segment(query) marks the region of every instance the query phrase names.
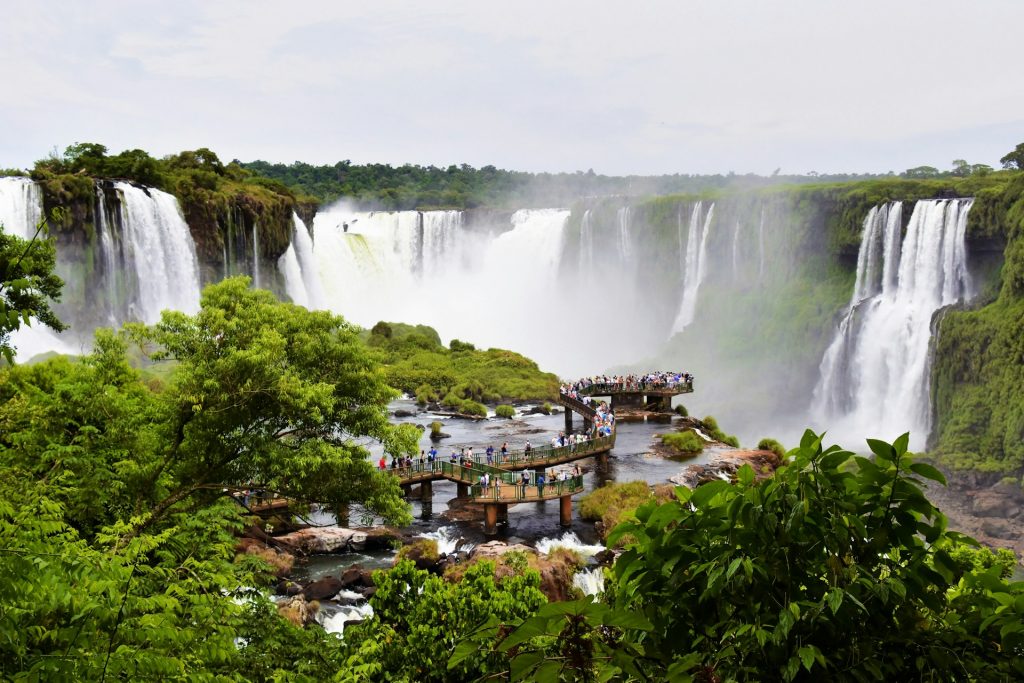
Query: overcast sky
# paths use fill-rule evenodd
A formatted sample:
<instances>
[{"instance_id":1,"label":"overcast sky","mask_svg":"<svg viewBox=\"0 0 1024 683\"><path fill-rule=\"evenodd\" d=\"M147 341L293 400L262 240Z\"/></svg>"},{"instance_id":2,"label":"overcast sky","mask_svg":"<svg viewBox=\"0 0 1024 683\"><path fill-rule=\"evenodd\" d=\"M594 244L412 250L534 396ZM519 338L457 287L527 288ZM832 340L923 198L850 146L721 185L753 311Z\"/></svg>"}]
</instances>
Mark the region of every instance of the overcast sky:
<instances>
[{"instance_id":1,"label":"overcast sky","mask_svg":"<svg viewBox=\"0 0 1024 683\"><path fill-rule=\"evenodd\" d=\"M998 166L998 158L1024 140L1024 60L1021 49L1024 3L1017 0L855 2L848 0L661 2L496 2L433 0L429 2L245 2L173 0L138 2L0 0L0 85L0 167L23 167L76 141L101 142L115 152L137 147L159 156L206 145L226 159L312 162L465 163L535 171L593 170L609 174L788 172L885 172L925 164L947 169L954 158Z\"/></svg>"}]
</instances>

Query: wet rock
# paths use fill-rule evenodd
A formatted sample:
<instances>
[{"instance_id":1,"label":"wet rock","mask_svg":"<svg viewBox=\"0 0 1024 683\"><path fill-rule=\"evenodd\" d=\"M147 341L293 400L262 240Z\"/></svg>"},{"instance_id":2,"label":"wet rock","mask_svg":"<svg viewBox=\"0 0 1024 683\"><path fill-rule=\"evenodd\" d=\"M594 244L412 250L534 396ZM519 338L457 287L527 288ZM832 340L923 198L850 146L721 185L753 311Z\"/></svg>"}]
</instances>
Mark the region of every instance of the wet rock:
<instances>
[{"instance_id":1,"label":"wet rock","mask_svg":"<svg viewBox=\"0 0 1024 683\"><path fill-rule=\"evenodd\" d=\"M748 463L753 469L758 480L770 477L781 463L780 459L774 452L763 450L729 450L714 454L710 461L704 464L689 465L680 473L670 478L670 481L676 484L693 488L710 481L719 480L732 480L739 468Z\"/></svg>"},{"instance_id":2,"label":"wet rock","mask_svg":"<svg viewBox=\"0 0 1024 683\"><path fill-rule=\"evenodd\" d=\"M343 572L340 578L341 589L356 590L362 588L369 588L374 586L372 575L372 571L365 568L361 565L357 564L350 567Z\"/></svg>"},{"instance_id":3,"label":"wet rock","mask_svg":"<svg viewBox=\"0 0 1024 683\"><path fill-rule=\"evenodd\" d=\"M420 431L424 431L426 430L426 426L420 423L416 423L414 426Z\"/></svg>"},{"instance_id":4,"label":"wet rock","mask_svg":"<svg viewBox=\"0 0 1024 683\"><path fill-rule=\"evenodd\" d=\"M377 549L388 549L393 547L396 541L401 541L409 536L401 531L391 527L366 527L355 529L355 531L366 533L365 548L370 550Z\"/></svg>"},{"instance_id":5,"label":"wet rock","mask_svg":"<svg viewBox=\"0 0 1024 683\"><path fill-rule=\"evenodd\" d=\"M315 618L319 608L319 604L315 602L308 602L301 596L296 596L279 602L277 606L279 615L286 619L296 626L303 627L315 622Z\"/></svg>"},{"instance_id":6,"label":"wet rock","mask_svg":"<svg viewBox=\"0 0 1024 683\"><path fill-rule=\"evenodd\" d=\"M536 550L528 546L521 544L510 544L500 541L490 541L476 546L470 554L469 559L472 561L483 559L495 559L500 557L509 552L524 552L528 554L536 554Z\"/></svg>"},{"instance_id":7,"label":"wet rock","mask_svg":"<svg viewBox=\"0 0 1024 683\"><path fill-rule=\"evenodd\" d=\"M610 566L614 561L616 556L615 552L609 549L605 549L595 554L594 559L599 565Z\"/></svg>"},{"instance_id":8,"label":"wet rock","mask_svg":"<svg viewBox=\"0 0 1024 683\"><path fill-rule=\"evenodd\" d=\"M1013 500L1007 495L997 492L989 490L980 492L971 499L971 506L972 512L976 515L984 517L1007 517L1014 516L1008 513L1012 512L1015 514L1020 511L1014 504Z\"/></svg>"},{"instance_id":9,"label":"wet rock","mask_svg":"<svg viewBox=\"0 0 1024 683\"><path fill-rule=\"evenodd\" d=\"M295 562L295 554L282 550L276 549L257 539L245 537L238 540L235 551L239 554L253 555L259 557L272 567L277 577L284 577L289 573Z\"/></svg>"},{"instance_id":10,"label":"wet rock","mask_svg":"<svg viewBox=\"0 0 1024 683\"><path fill-rule=\"evenodd\" d=\"M286 579L279 581L275 588L276 594L292 597L301 594L303 591L303 586L297 582Z\"/></svg>"},{"instance_id":11,"label":"wet rock","mask_svg":"<svg viewBox=\"0 0 1024 683\"><path fill-rule=\"evenodd\" d=\"M982 522L982 529L985 534L998 539L1013 540L1018 540L1021 536L1020 531L1015 525L1005 520L990 518Z\"/></svg>"},{"instance_id":12,"label":"wet rock","mask_svg":"<svg viewBox=\"0 0 1024 683\"><path fill-rule=\"evenodd\" d=\"M451 435L442 431L437 432L432 432L430 435L430 439L433 441L438 441L447 438L451 438Z\"/></svg>"},{"instance_id":13,"label":"wet rock","mask_svg":"<svg viewBox=\"0 0 1024 683\"><path fill-rule=\"evenodd\" d=\"M399 418L403 418L414 417L417 413L414 411L403 409L398 409L393 412L394 417Z\"/></svg>"},{"instance_id":14,"label":"wet rock","mask_svg":"<svg viewBox=\"0 0 1024 683\"><path fill-rule=\"evenodd\" d=\"M306 553L317 554L361 550L365 548L367 537L365 532L337 526L326 526L322 527L311 527L280 536L276 539L288 544Z\"/></svg>"},{"instance_id":15,"label":"wet rock","mask_svg":"<svg viewBox=\"0 0 1024 683\"><path fill-rule=\"evenodd\" d=\"M327 576L312 582L305 587L302 591L302 596L307 600L327 600L333 598L343 587L340 579L332 576Z\"/></svg>"}]
</instances>

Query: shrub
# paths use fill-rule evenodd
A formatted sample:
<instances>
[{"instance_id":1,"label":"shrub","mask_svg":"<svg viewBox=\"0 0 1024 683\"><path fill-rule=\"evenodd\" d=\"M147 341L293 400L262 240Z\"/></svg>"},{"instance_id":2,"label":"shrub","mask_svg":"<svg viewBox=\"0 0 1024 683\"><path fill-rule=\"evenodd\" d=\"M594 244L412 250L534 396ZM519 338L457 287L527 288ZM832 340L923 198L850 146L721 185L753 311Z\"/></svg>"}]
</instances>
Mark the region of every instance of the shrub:
<instances>
[{"instance_id":1,"label":"shrub","mask_svg":"<svg viewBox=\"0 0 1024 683\"><path fill-rule=\"evenodd\" d=\"M552 412L552 405L548 402L544 402L541 407L541 412L545 415L550 415Z\"/></svg>"},{"instance_id":2,"label":"shrub","mask_svg":"<svg viewBox=\"0 0 1024 683\"><path fill-rule=\"evenodd\" d=\"M720 440L724 443L735 448L739 448L740 444L738 438L733 435L727 435Z\"/></svg>"},{"instance_id":3,"label":"shrub","mask_svg":"<svg viewBox=\"0 0 1024 683\"><path fill-rule=\"evenodd\" d=\"M676 452L685 454L694 455L703 451L703 443L700 437L690 429L685 431L667 434L662 437L662 442Z\"/></svg>"},{"instance_id":4,"label":"shrub","mask_svg":"<svg viewBox=\"0 0 1024 683\"><path fill-rule=\"evenodd\" d=\"M719 426L716 419L712 416L708 416L704 417L701 421L706 429L710 432L715 432L719 431Z\"/></svg>"},{"instance_id":5,"label":"shrub","mask_svg":"<svg viewBox=\"0 0 1024 683\"><path fill-rule=\"evenodd\" d=\"M689 415L687 408L682 404L680 404L675 407L675 411L677 415L684 417L688 417Z\"/></svg>"},{"instance_id":6,"label":"shrub","mask_svg":"<svg viewBox=\"0 0 1024 683\"><path fill-rule=\"evenodd\" d=\"M439 421L433 421L430 425L430 432L432 437L435 437L441 434L442 432L443 423Z\"/></svg>"},{"instance_id":7,"label":"shrub","mask_svg":"<svg viewBox=\"0 0 1024 683\"><path fill-rule=\"evenodd\" d=\"M760 440L757 445L757 450L767 450L773 452L782 459L785 455L786 450L781 443L774 439L766 437Z\"/></svg>"},{"instance_id":8,"label":"shrub","mask_svg":"<svg viewBox=\"0 0 1024 683\"><path fill-rule=\"evenodd\" d=\"M497 416L503 418L510 419L514 417L516 412L514 407L506 404L502 404L497 406L495 410Z\"/></svg>"},{"instance_id":9,"label":"shrub","mask_svg":"<svg viewBox=\"0 0 1024 683\"><path fill-rule=\"evenodd\" d=\"M470 400L461 401L458 411L464 414L482 417L487 417L488 413L486 406L480 403Z\"/></svg>"},{"instance_id":10,"label":"shrub","mask_svg":"<svg viewBox=\"0 0 1024 683\"><path fill-rule=\"evenodd\" d=\"M407 558L414 561L421 560L432 562L437 562L440 557L437 540L425 538L420 538L407 545L402 546L398 551L395 560L395 565L403 559Z\"/></svg>"}]
</instances>

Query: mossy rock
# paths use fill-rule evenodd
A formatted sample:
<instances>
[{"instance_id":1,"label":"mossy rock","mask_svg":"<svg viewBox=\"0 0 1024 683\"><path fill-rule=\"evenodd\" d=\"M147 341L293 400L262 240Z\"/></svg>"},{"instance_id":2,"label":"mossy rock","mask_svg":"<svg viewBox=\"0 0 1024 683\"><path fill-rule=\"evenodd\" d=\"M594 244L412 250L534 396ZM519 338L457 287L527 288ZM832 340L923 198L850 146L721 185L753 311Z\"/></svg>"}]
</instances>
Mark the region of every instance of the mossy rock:
<instances>
[{"instance_id":1,"label":"mossy rock","mask_svg":"<svg viewBox=\"0 0 1024 683\"><path fill-rule=\"evenodd\" d=\"M510 419L514 417L516 413L515 408L512 406L507 404L503 404L497 406L495 410L496 416L501 418Z\"/></svg>"},{"instance_id":2,"label":"mossy rock","mask_svg":"<svg viewBox=\"0 0 1024 683\"><path fill-rule=\"evenodd\" d=\"M701 453L704 447L702 439L692 430L684 431L667 434L662 437L662 443L677 453L683 455L695 455Z\"/></svg>"}]
</instances>

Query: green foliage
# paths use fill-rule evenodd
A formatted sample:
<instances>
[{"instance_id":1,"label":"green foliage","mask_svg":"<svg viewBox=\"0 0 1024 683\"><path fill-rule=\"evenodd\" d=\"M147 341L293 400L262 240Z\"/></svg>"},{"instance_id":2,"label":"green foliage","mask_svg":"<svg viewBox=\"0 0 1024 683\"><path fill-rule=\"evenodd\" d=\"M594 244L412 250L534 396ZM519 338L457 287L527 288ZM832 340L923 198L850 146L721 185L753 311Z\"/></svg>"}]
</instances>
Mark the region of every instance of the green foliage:
<instances>
[{"instance_id":1,"label":"green foliage","mask_svg":"<svg viewBox=\"0 0 1024 683\"><path fill-rule=\"evenodd\" d=\"M726 434L721 430L715 418L711 416L707 416L701 421L706 434L714 440L731 446L735 448L739 448L739 442L736 436Z\"/></svg>"},{"instance_id":2,"label":"green foliage","mask_svg":"<svg viewBox=\"0 0 1024 683\"><path fill-rule=\"evenodd\" d=\"M685 405L681 404L676 405L674 410L677 415L684 417L688 417L689 415L688 411Z\"/></svg>"},{"instance_id":3,"label":"green foliage","mask_svg":"<svg viewBox=\"0 0 1024 683\"><path fill-rule=\"evenodd\" d=\"M29 326L33 319L57 332L66 329L50 308L50 300L59 300L63 281L53 273L56 255L53 241L45 238L46 224L45 218L36 228L33 238L25 240L4 232L0 224L0 356L12 363L15 349L10 344L10 335L23 325Z\"/></svg>"},{"instance_id":4,"label":"green foliage","mask_svg":"<svg viewBox=\"0 0 1024 683\"><path fill-rule=\"evenodd\" d=\"M557 396L558 380L554 374L541 372L536 363L514 352L498 349L478 350L471 344L453 340L447 350L442 344L436 331L428 326L381 322L362 335L368 344L381 352L389 383L400 391L413 395L421 405L440 400L445 406L464 413L486 416L486 409L479 405L484 402L533 400Z\"/></svg>"},{"instance_id":5,"label":"green foliage","mask_svg":"<svg viewBox=\"0 0 1024 683\"><path fill-rule=\"evenodd\" d=\"M678 453L688 455L695 455L703 452L703 441L696 433L691 430L685 430L685 431L666 434L662 436L662 443Z\"/></svg>"},{"instance_id":6,"label":"green foliage","mask_svg":"<svg viewBox=\"0 0 1024 683\"><path fill-rule=\"evenodd\" d=\"M440 558L437 540L425 538L420 538L399 548L396 558L396 563L407 558L414 560L417 558L422 558L429 561L435 562Z\"/></svg>"},{"instance_id":7,"label":"green foliage","mask_svg":"<svg viewBox=\"0 0 1024 683\"><path fill-rule=\"evenodd\" d=\"M1010 152L1000 159L1003 169L1009 169L1024 170L1024 143L1021 143L1016 146L1014 150Z\"/></svg>"},{"instance_id":8,"label":"green foliage","mask_svg":"<svg viewBox=\"0 0 1024 683\"><path fill-rule=\"evenodd\" d=\"M547 415L552 415L552 406L549 402L545 401L540 407L542 414Z\"/></svg>"},{"instance_id":9,"label":"green foliage","mask_svg":"<svg viewBox=\"0 0 1024 683\"><path fill-rule=\"evenodd\" d=\"M664 499L666 492L660 488L656 494L646 481L633 481L631 482L612 482L595 489L580 499L579 508L581 519L600 521L602 525L602 533L607 534L621 522L632 518L636 509L643 504L657 498Z\"/></svg>"},{"instance_id":10,"label":"green foliage","mask_svg":"<svg viewBox=\"0 0 1024 683\"><path fill-rule=\"evenodd\" d=\"M510 419L514 417L516 412L514 407L510 405L506 404L500 404L495 409L496 416L503 418Z\"/></svg>"},{"instance_id":11,"label":"green foliage","mask_svg":"<svg viewBox=\"0 0 1024 683\"><path fill-rule=\"evenodd\" d=\"M434 421L430 423L430 431L432 438L440 435L442 431L443 423L439 421Z\"/></svg>"},{"instance_id":12,"label":"green foliage","mask_svg":"<svg viewBox=\"0 0 1024 683\"><path fill-rule=\"evenodd\" d=\"M1024 585L1003 583L1000 568L976 569L952 557L969 540L946 529L944 516L926 500L921 488L923 479L943 480L940 472L907 456L905 434L893 444L870 440L874 461L833 447L824 450L817 435L807 432L789 464L758 484L750 467L740 468L737 484L718 480L691 491L677 488L678 500L660 505L649 503L637 510L636 521L619 526L609 540L625 534L637 539L615 563L612 586L605 589L614 610L642 614L654 627L626 635L644 644L643 669L652 678L710 675L720 679L794 680L802 670L819 679L842 680L929 678L1015 678L1024 674Z\"/></svg>"},{"instance_id":13,"label":"green foliage","mask_svg":"<svg viewBox=\"0 0 1024 683\"><path fill-rule=\"evenodd\" d=\"M540 577L536 571L528 569L501 579L496 579L494 563L487 561L476 563L467 570L460 581L453 583L425 571L417 570L409 560L402 560L393 569L374 573L377 591L371 600L375 618L345 629L345 648L349 655L346 667L337 673L335 681L428 683L434 681L473 680L499 669L505 657L497 653L481 652L449 665L449 655L464 643L480 624L489 619L513 623L531 615L547 601L539 589Z\"/></svg>"},{"instance_id":14,"label":"green foliage","mask_svg":"<svg viewBox=\"0 0 1024 683\"><path fill-rule=\"evenodd\" d=\"M774 439L766 437L760 440L757 445L757 449L771 451L779 457L782 458L786 455L786 449L781 443Z\"/></svg>"}]
</instances>

